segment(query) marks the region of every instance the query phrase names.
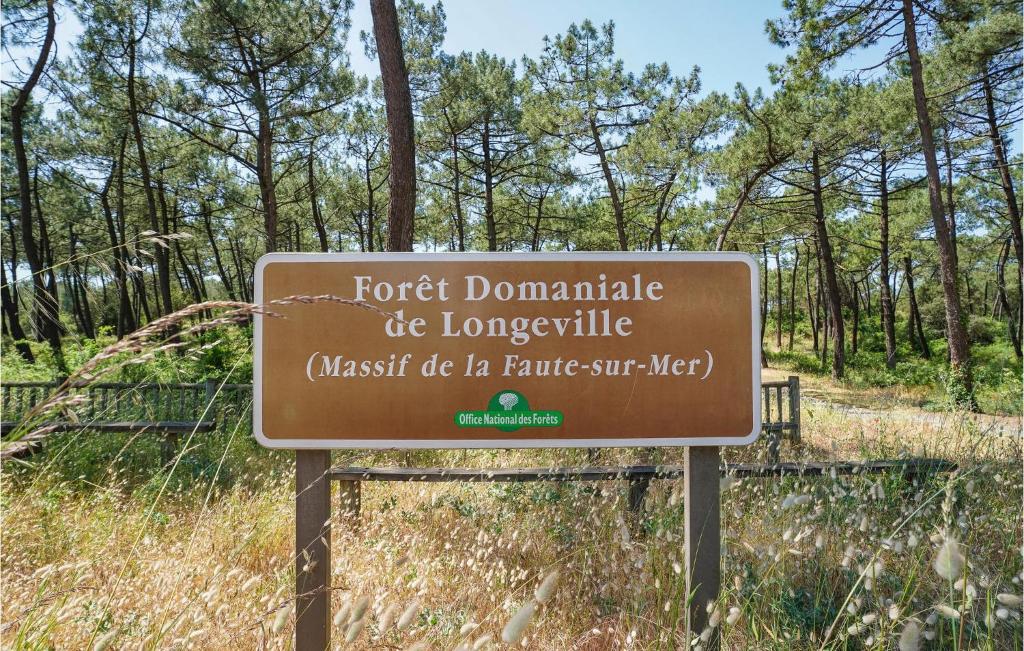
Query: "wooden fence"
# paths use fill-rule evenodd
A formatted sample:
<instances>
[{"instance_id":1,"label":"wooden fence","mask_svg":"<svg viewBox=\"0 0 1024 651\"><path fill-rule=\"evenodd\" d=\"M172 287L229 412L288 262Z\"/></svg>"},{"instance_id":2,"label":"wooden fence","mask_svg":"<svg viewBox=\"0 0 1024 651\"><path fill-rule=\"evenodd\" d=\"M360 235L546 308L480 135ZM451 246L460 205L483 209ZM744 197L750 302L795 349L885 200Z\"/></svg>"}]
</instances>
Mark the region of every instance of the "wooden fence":
<instances>
[{"instance_id":1,"label":"wooden fence","mask_svg":"<svg viewBox=\"0 0 1024 651\"><path fill-rule=\"evenodd\" d=\"M66 406L84 426L93 423L116 421L168 421L223 420L244 416L251 404L252 389L250 384L225 384L212 380L200 383L88 383L82 382L74 383L69 391L71 399ZM20 422L32 409L52 396L63 383L56 382L11 382L0 385L0 406L3 422ZM43 421L65 420L57 414L44 414Z\"/></svg>"},{"instance_id":2,"label":"wooden fence","mask_svg":"<svg viewBox=\"0 0 1024 651\"><path fill-rule=\"evenodd\" d=\"M211 431L216 423L241 423L248 428L252 397L252 384L229 384L208 380L201 383L174 383L74 382L69 390L70 398L62 409L33 414L33 409L54 394L64 383L60 381L42 382L11 382L0 385L0 434L47 425L50 432L77 429L100 431L149 431L168 434L173 444L179 431ZM787 380L762 383L762 436L767 444L769 461L778 462L780 442L784 438L800 444L800 389L798 376L790 376ZM26 441L15 450L5 450L0 457L5 458L31 453L40 441ZM24 421L29 415L35 416L30 424Z\"/></svg>"},{"instance_id":3,"label":"wooden fence","mask_svg":"<svg viewBox=\"0 0 1024 651\"><path fill-rule=\"evenodd\" d=\"M70 390L73 399L68 406L82 423L131 420L170 421L215 420L222 422L245 415L251 406L252 384L222 384L217 381L209 380L201 383L131 383L121 382L75 383ZM800 441L799 376L791 376L787 380L762 383L762 421L764 434L779 433L785 438ZM37 405L49 398L62 385L60 381L44 382L12 382L0 384L0 407L3 422L19 422ZM54 420L51 415L44 420Z\"/></svg>"}]
</instances>

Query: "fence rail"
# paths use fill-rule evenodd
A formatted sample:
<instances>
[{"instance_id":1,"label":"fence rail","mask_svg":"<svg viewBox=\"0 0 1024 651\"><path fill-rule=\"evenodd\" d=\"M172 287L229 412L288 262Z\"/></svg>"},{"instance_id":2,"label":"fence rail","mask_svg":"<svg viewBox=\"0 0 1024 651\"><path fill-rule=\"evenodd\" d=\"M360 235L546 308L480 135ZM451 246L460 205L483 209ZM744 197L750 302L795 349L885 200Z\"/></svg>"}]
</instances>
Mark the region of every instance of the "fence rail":
<instances>
[{"instance_id":1,"label":"fence rail","mask_svg":"<svg viewBox=\"0 0 1024 651\"><path fill-rule=\"evenodd\" d=\"M108 382L99 383L73 382L68 389L70 400L62 402L62 411L71 411L81 423L134 420L161 421L222 420L243 415L251 403L252 391L250 384L224 384L211 380L200 383L142 383ZM48 400L64 383L57 381L45 382L13 382L0 384L0 406L3 422L17 422L23 420L34 408ZM41 414L44 420L53 420L56 414Z\"/></svg>"}]
</instances>

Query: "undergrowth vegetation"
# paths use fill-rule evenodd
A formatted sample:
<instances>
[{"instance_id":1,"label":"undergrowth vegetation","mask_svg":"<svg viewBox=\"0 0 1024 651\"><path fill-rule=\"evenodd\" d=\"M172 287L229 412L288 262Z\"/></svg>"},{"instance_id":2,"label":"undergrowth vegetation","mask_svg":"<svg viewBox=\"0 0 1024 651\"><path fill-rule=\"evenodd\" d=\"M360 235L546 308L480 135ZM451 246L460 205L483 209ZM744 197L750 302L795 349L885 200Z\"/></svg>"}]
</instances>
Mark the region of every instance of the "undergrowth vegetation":
<instances>
[{"instance_id":1,"label":"undergrowth vegetation","mask_svg":"<svg viewBox=\"0 0 1024 651\"><path fill-rule=\"evenodd\" d=\"M848 352L845 378L837 385L853 389L892 389L900 391L907 405L934 411L951 409L946 383L948 370L946 343L940 339L930 343L931 357L926 359L906 345L899 347L895 369L886 368L884 344L877 338L864 334L856 353ZM975 396L980 410L985 413L1005 415L1021 415L1022 365L1007 340L1001 339L972 345ZM823 378L829 376L829 366L804 342L799 342L791 352L786 345L780 350L769 344L766 351L771 366Z\"/></svg>"},{"instance_id":2,"label":"undergrowth vegetation","mask_svg":"<svg viewBox=\"0 0 1024 651\"><path fill-rule=\"evenodd\" d=\"M901 473L771 479L722 479L722 593L709 618L725 649L1022 649L1021 438L1012 427L993 427L994 420L956 412L904 414L847 410L812 397L822 390L812 377L805 379L802 447L784 446L783 459L822 461L936 456L957 462L959 470L907 480ZM0 639L5 648L289 649L294 627L294 466L292 453L262 449L251 437L248 403L220 412L215 433L183 435L171 460L155 434L99 434L82 429L49 435L41 453L4 465L2 503L4 616ZM625 482L500 484L364 483L362 515L357 523L340 513L338 490L334 490L332 589L335 645L353 649L409 648L676 649L684 646L685 587L682 483L664 479L654 481L640 514L628 511ZM211 378L220 383L247 382L251 374L248 332L242 326L196 335L197 344L140 358L133 353L112 356L100 380L179 382ZM499 450L455 452L335 452L334 464L492 467L582 465L589 462L583 450ZM927 375L942 363L903 362L889 373L868 346L851 359L851 379L843 388L864 401L880 400L871 387L920 379L926 390L906 389L907 404L923 404L938 390ZM681 449L602 450L598 464L681 463ZM723 450L726 462L764 460L765 445ZM1003 364L1004 352L994 348L991 357L978 353L981 382ZM82 363L114 340L101 338L68 349ZM782 353L772 364L808 371L810 355ZM4 380L33 378L30 366L5 365ZM1000 395L1015 381L1005 373L990 389Z\"/></svg>"},{"instance_id":3,"label":"undergrowth vegetation","mask_svg":"<svg viewBox=\"0 0 1024 651\"><path fill-rule=\"evenodd\" d=\"M1019 438L981 431L970 417L951 418L938 425L859 419L820 407L806 413L803 448L784 447L785 456L820 460L914 455L941 456L960 463L958 472L927 477L911 484L898 474L772 480L723 480L723 594L711 617L727 649L1016 649L1021 643L1021 454ZM294 488L292 454L262 450L251 440L244 415L214 434L186 437L172 467L161 468L158 442L151 436L60 434L26 464L8 465L3 496L4 646L16 648L290 648L292 632ZM362 517L357 524L338 513L335 488L333 579L334 640L343 648L453 648L462 644L510 648L501 637L535 649L680 649L685 603L681 482L655 480L641 515L627 511L623 482L503 484L364 484ZM583 464L584 451L517 451L335 453L334 463L495 466ZM604 450L600 463L679 462L680 450ZM764 452L762 447L725 451L728 461L750 460Z\"/></svg>"}]
</instances>

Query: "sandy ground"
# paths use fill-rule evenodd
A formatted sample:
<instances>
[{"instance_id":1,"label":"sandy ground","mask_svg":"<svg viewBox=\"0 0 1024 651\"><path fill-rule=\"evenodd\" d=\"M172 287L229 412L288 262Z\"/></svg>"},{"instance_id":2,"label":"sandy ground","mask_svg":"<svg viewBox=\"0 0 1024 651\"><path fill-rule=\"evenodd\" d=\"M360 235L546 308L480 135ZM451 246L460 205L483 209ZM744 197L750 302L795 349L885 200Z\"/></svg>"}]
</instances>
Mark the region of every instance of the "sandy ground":
<instances>
[{"instance_id":1,"label":"sandy ground","mask_svg":"<svg viewBox=\"0 0 1024 651\"><path fill-rule=\"evenodd\" d=\"M939 428L956 423L965 418L972 421L980 432L998 435L1022 436L1022 418L1018 417L926 411L907 404L908 398L903 388L885 389L856 390L836 383L830 379L801 374L801 402L805 411L817 408L826 408L853 418L898 423L917 422ZM783 370L767 368L761 370L763 381L784 380L793 373ZM890 405L883 408L877 405Z\"/></svg>"}]
</instances>

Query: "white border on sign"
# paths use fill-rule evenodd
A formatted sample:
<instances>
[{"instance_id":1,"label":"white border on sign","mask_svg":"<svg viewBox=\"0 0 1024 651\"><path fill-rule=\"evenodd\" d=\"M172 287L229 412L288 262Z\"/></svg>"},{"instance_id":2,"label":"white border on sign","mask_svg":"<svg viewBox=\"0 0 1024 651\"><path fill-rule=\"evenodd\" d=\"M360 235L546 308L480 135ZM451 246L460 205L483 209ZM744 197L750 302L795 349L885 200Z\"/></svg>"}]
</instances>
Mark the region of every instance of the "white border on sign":
<instances>
[{"instance_id":1,"label":"white border on sign","mask_svg":"<svg viewBox=\"0 0 1024 651\"><path fill-rule=\"evenodd\" d=\"M732 446L749 445L758 439L761 429L760 288L760 265L751 255L741 252L531 252L527 253L269 253L260 257L255 266L255 301L258 306L263 304L263 270L268 264L287 262L319 263L370 261L378 262L507 261L537 262L542 261L642 261L745 262L751 271L751 346L753 420L751 433L745 437L554 439L453 439L430 440L338 439L270 439L264 435L262 427L262 343L263 315L254 314L253 405L253 432L259 443L265 447L279 449L427 449L564 448L713 446Z\"/></svg>"}]
</instances>

